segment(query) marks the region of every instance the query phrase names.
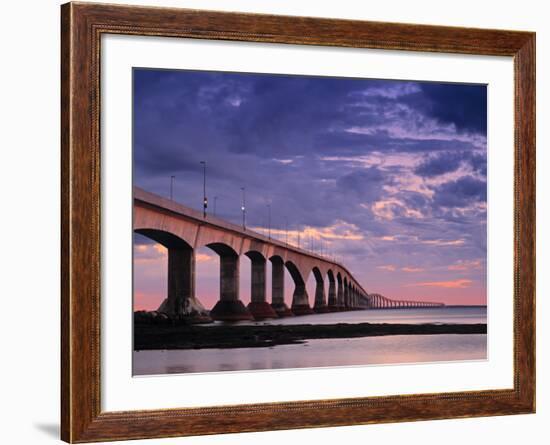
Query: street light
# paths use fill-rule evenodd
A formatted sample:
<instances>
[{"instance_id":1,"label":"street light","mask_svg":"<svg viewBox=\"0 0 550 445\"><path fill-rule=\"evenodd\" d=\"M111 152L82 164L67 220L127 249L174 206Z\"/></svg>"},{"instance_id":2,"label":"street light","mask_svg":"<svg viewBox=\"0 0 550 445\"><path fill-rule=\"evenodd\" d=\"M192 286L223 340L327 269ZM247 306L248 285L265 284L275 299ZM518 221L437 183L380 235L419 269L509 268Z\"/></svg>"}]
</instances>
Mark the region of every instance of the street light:
<instances>
[{"instance_id":1,"label":"street light","mask_svg":"<svg viewBox=\"0 0 550 445\"><path fill-rule=\"evenodd\" d=\"M289 218L285 217L285 242L288 246L288 219Z\"/></svg>"},{"instance_id":2,"label":"street light","mask_svg":"<svg viewBox=\"0 0 550 445\"><path fill-rule=\"evenodd\" d=\"M245 187L241 187L242 195L242 203L241 207L242 215L242 222L243 230L246 230L246 211L245 192Z\"/></svg>"},{"instance_id":3,"label":"street light","mask_svg":"<svg viewBox=\"0 0 550 445\"><path fill-rule=\"evenodd\" d=\"M206 212L208 204L206 193L206 161L199 161L201 162L199 163L203 165L203 218L206 218Z\"/></svg>"},{"instance_id":4,"label":"street light","mask_svg":"<svg viewBox=\"0 0 550 445\"><path fill-rule=\"evenodd\" d=\"M170 178L170 199L172 202L173 198L173 185L175 177L173 174Z\"/></svg>"},{"instance_id":5,"label":"street light","mask_svg":"<svg viewBox=\"0 0 550 445\"><path fill-rule=\"evenodd\" d=\"M268 212L268 238L271 239L271 204L267 204Z\"/></svg>"}]
</instances>

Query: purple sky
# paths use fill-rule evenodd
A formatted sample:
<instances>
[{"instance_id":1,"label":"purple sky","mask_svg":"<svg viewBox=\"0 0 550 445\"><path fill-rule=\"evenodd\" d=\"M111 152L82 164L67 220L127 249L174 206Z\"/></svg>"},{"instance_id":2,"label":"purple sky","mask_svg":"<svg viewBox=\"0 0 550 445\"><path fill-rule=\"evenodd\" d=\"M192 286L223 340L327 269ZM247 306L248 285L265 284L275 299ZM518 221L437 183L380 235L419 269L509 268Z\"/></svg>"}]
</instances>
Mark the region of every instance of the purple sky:
<instances>
[{"instance_id":1,"label":"purple sky","mask_svg":"<svg viewBox=\"0 0 550 445\"><path fill-rule=\"evenodd\" d=\"M339 258L369 292L385 294L388 298L439 301L449 304L486 304L486 87L481 85L447 84L420 82L208 72L134 69L134 181L137 186L168 197L171 174L175 176L174 199L190 207L202 209L202 160L208 161L207 194L212 212L215 198L217 216L240 223L241 187L246 187L247 225L261 231L267 227L267 203L272 203L272 234L285 239L284 229L288 220L289 241L296 244L299 232L301 243ZM140 235L135 235L135 308L155 309L166 294L166 250ZM197 297L210 309L218 297L218 257L206 247L197 251ZM249 259L241 260L241 297L246 304L249 300ZM287 276L286 288L289 304L292 280ZM314 278L308 282L311 300Z\"/></svg>"}]
</instances>

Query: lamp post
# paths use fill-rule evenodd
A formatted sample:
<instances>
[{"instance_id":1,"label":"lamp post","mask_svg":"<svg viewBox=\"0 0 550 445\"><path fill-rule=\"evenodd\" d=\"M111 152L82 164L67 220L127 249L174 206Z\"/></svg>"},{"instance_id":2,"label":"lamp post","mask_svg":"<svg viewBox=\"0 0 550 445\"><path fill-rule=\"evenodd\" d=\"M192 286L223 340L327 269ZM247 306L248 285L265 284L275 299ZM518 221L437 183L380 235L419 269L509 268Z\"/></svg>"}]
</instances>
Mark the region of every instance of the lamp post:
<instances>
[{"instance_id":1,"label":"lamp post","mask_svg":"<svg viewBox=\"0 0 550 445\"><path fill-rule=\"evenodd\" d=\"M245 191L245 187L241 187L242 195L242 203L241 207L242 215L242 222L243 230L246 230L246 210Z\"/></svg>"},{"instance_id":2,"label":"lamp post","mask_svg":"<svg viewBox=\"0 0 550 445\"><path fill-rule=\"evenodd\" d=\"M201 162L199 163L203 165L203 218L206 218L206 212L208 203L206 193L206 161L199 161Z\"/></svg>"},{"instance_id":3,"label":"lamp post","mask_svg":"<svg viewBox=\"0 0 550 445\"><path fill-rule=\"evenodd\" d=\"M173 198L173 186L175 177L173 174L170 178L170 199L172 202Z\"/></svg>"},{"instance_id":4,"label":"lamp post","mask_svg":"<svg viewBox=\"0 0 550 445\"><path fill-rule=\"evenodd\" d=\"M267 204L268 214L268 238L271 239L271 203Z\"/></svg>"},{"instance_id":5,"label":"lamp post","mask_svg":"<svg viewBox=\"0 0 550 445\"><path fill-rule=\"evenodd\" d=\"M285 217L285 242L288 246L288 219L289 218Z\"/></svg>"}]
</instances>

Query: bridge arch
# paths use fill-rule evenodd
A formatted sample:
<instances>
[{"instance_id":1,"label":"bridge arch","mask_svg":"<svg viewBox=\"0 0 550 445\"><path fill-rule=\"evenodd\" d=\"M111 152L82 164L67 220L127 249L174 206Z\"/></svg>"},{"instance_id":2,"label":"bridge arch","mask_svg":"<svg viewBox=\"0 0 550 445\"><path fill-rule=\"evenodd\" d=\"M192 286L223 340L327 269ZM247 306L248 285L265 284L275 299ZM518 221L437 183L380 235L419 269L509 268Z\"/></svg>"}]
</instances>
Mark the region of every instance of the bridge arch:
<instances>
[{"instance_id":1,"label":"bridge arch","mask_svg":"<svg viewBox=\"0 0 550 445\"><path fill-rule=\"evenodd\" d=\"M315 288L314 311L318 313L323 313L328 312L326 296L325 289L325 283L323 274L319 268L316 266L312 268L312 272L315 279L316 284Z\"/></svg>"},{"instance_id":2,"label":"bridge arch","mask_svg":"<svg viewBox=\"0 0 550 445\"><path fill-rule=\"evenodd\" d=\"M231 246L222 242L213 242L205 245L218 254L220 267L219 271L220 279L220 293L219 300L210 312L210 316L215 320L225 321L248 320L252 319L252 316L240 299L239 290L240 268L239 253Z\"/></svg>"},{"instance_id":3,"label":"bridge arch","mask_svg":"<svg viewBox=\"0 0 550 445\"><path fill-rule=\"evenodd\" d=\"M284 301L285 289L285 262L282 256L275 254L270 257L272 275L271 284L272 288L271 293L272 298L271 305L279 317L285 317L294 315Z\"/></svg>"},{"instance_id":4,"label":"bridge arch","mask_svg":"<svg viewBox=\"0 0 550 445\"><path fill-rule=\"evenodd\" d=\"M267 302L266 295L266 258L262 252L255 250L248 250L244 255L249 258L251 263L250 286L250 302L247 307L250 312L255 319L258 320L278 317L272 306Z\"/></svg>"},{"instance_id":5,"label":"bridge arch","mask_svg":"<svg viewBox=\"0 0 550 445\"><path fill-rule=\"evenodd\" d=\"M336 279L334 273L332 269L327 269L327 276L329 285L328 294L328 305L329 311L333 311L337 310L337 302L336 283Z\"/></svg>"},{"instance_id":6,"label":"bridge arch","mask_svg":"<svg viewBox=\"0 0 550 445\"><path fill-rule=\"evenodd\" d=\"M158 229L146 228L142 228L140 229L134 229L135 233L142 235L158 243L167 248L173 247L175 248L192 249L192 246L179 236L173 234L173 233Z\"/></svg>"},{"instance_id":7,"label":"bridge arch","mask_svg":"<svg viewBox=\"0 0 550 445\"><path fill-rule=\"evenodd\" d=\"M133 231L164 246L167 250L167 270L168 280L166 297L157 310L174 317L180 317L187 316L207 318L207 312L200 302L196 299L195 290L195 252L191 245L186 241L170 232L163 230L151 228L138 228Z\"/></svg>"},{"instance_id":8,"label":"bridge arch","mask_svg":"<svg viewBox=\"0 0 550 445\"><path fill-rule=\"evenodd\" d=\"M205 246L215 250L216 246L222 246L223 249L229 248L238 255L240 254L243 241L243 237L215 228L205 227L199 226L197 230L195 244L195 248L199 248Z\"/></svg>"}]
</instances>

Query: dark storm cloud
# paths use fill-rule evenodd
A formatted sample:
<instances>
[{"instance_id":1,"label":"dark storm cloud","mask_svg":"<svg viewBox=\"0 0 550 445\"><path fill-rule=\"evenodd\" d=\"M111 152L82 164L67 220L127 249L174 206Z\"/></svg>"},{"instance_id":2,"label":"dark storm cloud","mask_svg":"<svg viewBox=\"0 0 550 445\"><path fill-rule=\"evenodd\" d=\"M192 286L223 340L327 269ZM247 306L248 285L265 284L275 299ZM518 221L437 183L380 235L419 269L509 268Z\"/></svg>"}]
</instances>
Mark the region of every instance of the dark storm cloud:
<instances>
[{"instance_id":1,"label":"dark storm cloud","mask_svg":"<svg viewBox=\"0 0 550 445\"><path fill-rule=\"evenodd\" d=\"M486 177L486 156L473 153L469 151L460 151L456 150L438 153L421 162L415 169L415 173L423 177L433 177L457 171L463 165L468 165L472 171Z\"/></svg>"},{"instance_id":2,"label":"dark storm cloud","mask_svg":"<svg viewBox=\"0 0 550 445\"><path fill-rule=\"evenodd\" d=\"M480 85L447 84L427 82L420 84L422 91L407 98L407 102L422 111L427 115L436 119L440 122L446 124L454 124L457 130L467 132L482 134L486 134L487 124L487 99L486 86Z\"/></svg>"},{"instance_id":3,"label":"dark storm cloud","mask_svg":"<svg viewBox=\"0 0 550 445\"><path fill-rule=\"evenodd\" d=\"M375 167L372 167L360 170L357 170L342 176L337 181L337 186L347 197L350 194L354 194L361 198L364 201L374 201L380 198L383 186L388 179L381 170Z\"/></svg>"},{"instance_id":4,"label":"dark storm cloud","mask_svg":"<svg viewBox=\"0 0 550 445\"><path fill-rule=\"evenodd\" d=\"M487 192L487 185L485 181L478 180L470 176L466 176L455 181L451 181L443 184L438 188L436 190L434 197L434 204L444 207L463 207L480 202L486 202Z\"/></svg>"},{"instance_id":5,"label":"dark storm cloud","mask_svg":"<svg viewBox=\"0 0 550 445\"><path fill-rule=\"evenodd\" d=\"M422 163L415 169L415 173L421 176L428 177L436 176L456 171L460 167L462 160L460 153L452 152L446 152L430 158Z\"/></svg>"},{"instance_id":6,"label":"dark storm cloud","mask_svg":"<svg viewBox=\"0 0 550 445\"><path fill-rule=\"evenodd\" d=\"M481 155L477 154L471 154L469 158L469 161L474 171L475 172L481 175L486 177L487 173L487 159L486 154Z\"/></svg>"}]
</instances>

